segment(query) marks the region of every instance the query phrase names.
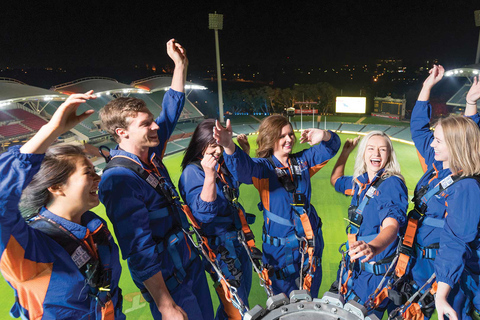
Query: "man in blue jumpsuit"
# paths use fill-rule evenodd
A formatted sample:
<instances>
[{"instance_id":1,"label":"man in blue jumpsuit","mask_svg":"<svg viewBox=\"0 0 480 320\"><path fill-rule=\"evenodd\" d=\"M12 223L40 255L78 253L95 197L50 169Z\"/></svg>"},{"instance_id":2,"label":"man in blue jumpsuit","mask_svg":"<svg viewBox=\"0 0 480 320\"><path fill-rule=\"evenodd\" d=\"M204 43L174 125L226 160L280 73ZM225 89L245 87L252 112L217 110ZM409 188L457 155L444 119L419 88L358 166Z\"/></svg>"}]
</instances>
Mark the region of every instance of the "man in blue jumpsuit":
<instances>
[{"instance_id":1,"label":"man in blue jumpsuit","mask_svg":"<svg viewBox=\"0 0 480 320\"><path fill-rule=\"evenodd\" d=\"M114 227L123 257L128 260L128 265L134 281L150 304L151 312L155 319L185 319L187 315L191 319L213 319L213 308L205 275L201 261L191 243L182 232L178 204L172 182L162 160L168 140L182 111L185 100L184 88L188 63L185 50L172 39L167 44L167 52L175 64L171 89L165 93L162 111L159 117L154 121L153 116L142 100L133 98L119 98L108 103L100 112L101 123L120 145L110 153L111 159L120 158L129 160L148 173L148 179L143 178L129 168L113 167L104 172L99 189L100 198ZM156 184L169 191L163 195L152 187Z\"/></svg>"}]
</instances>

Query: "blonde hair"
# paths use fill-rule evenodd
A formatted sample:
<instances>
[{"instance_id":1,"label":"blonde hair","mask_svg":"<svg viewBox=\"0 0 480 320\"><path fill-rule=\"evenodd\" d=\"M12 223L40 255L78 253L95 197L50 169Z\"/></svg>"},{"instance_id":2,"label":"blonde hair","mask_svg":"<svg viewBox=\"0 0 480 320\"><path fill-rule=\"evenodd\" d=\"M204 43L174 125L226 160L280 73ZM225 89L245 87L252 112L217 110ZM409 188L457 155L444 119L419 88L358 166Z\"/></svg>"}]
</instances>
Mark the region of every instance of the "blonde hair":
<instances>
[{"instance_id":1,"label":"blonde hair","mask_svg":"<svg viewBox=\"0 0 480 320\"><path fill-rule=\"evenodd\" d=\"M460 176L470 176L480 174L480 130L477 124L469 118L461 116L452 116L454 115L438 120L436 126L440 125L443 129L445 142L449 153L449 167L453 174L460 174Z\"/></svg>"},{"instance_id":2,"label":"blonde hair","mask_svg":"<svg viewBox=\"0 0 480 320\"><path fill-rule=\"evenodd\" d=\"M381 179L385 179L391 176L396 176L405 182L404 178L400 172L400 165L398 161L394 150L393 145L388 135L381 131L371 131L363 138L361 140L358 146L357 157L356 155L353 178L356 178L368 171L364 156L369 139L374 136L380 136L384 138L387 142L388 147L389 151L389 156L385 165L383 174ZM355 183L359 184L356 179L354 179ZM362 189L360 185L359 192L360 193Z\"/></svg>"},{"instance_id":3,"label":"blonde hair","mask_svg":"<svg viewBox=\"0 0 480 320\"><path fill-rule=\"evenodd\" d=\"M257 143L258 147L256 153L257 157L262 158L266 158L270 157L273 153L274 148L276 142L280 139L282 132L283 127L287 125L291 125L287 118L283 116L279 115L272 115L263 119L259 127L259 133L257 139ZM293 139L293 144L297 141L295 136Z\"/></svg>"}]
</instances>

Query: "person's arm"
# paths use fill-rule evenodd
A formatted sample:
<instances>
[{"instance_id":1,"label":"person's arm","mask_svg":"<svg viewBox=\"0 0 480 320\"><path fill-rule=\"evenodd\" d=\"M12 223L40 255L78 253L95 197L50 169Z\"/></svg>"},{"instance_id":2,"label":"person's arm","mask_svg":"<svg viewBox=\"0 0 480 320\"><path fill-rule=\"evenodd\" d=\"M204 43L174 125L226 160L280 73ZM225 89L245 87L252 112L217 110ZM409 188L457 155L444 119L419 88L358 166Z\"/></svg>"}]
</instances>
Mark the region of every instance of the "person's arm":
<instances>
[{"instance_id":1,"label":"person's arm","mask_svg":"<svg viewBox=\"0 0 480 320\"><path fill-rule=\"evenodd\" d=\"M160 142L156 152L163 157L167 143L171 136L174 130L178 120L183 110L185 103L185 99L184 86L185 86L188 63L185 49L173 39L167 42L167 52L169 56L175 64L175 66L172 78L171 89L165 93L162 104L162 111L155 121L159 126L157 133Z\"/></svg>"},{"instance_id":2,"label":"person's arm","mask_svg":"<svg viewBox=\"0 0 480 320\"><path fill-rule=\"evenodd\" d=\"M302 134L300 141L302 143L308 142L312 147L295 154L298 156L304 156L308 164L310 177L311 177L328 163L331 158L335 156L339 149L341 144L341 140L337 134L333 132L319 129L307 129Z\"/></svg>"},{"instance_id":3,"label":"person's arm","mask_svg":"<svg viewBox=\"0 0 480 320\"><path fill-rule=\"evenodd\" d=\"M167 53L173 61L175 65L173 74L172 79L171 88L178 92L185 92L185 88L184 90L186 80L188 64L188 60L187 56L186 51L180 44L175 41L175 39L172 39L166 43Z\"/></svg>"},{"instance_id":4,"label":"person's arm","mask_svg":"<svg viewBox=\"0 0 480 320\"><path fill-rule=\"evenodd\" d=\"M444 319L444 316L448 315L449 320L458 320L458 316L455 311L447 301L447 298L452 288L447 284L443 282L437 282L438 286L437 287L437 291L435 295L435 305L437 312L438 319Z\"/></svg>"},{"instance_id":5,"label":"person's arm","mask_svg":"<svg viewBox=\"0 0 480 320\"><path fill-rule=\"evenodd\" d=\"M188 319L188 317L184 310L175 303L170 294L166 286L161 272L159 272L150 278L144 281L145 286L154 300L163 319L186 320Z\"/></svg>"},{"instance_id":6,"label":"person's arm","mask_svg":"<svg viewBox=\"0 0 480 320\"><path fill-rule=\"evenodd\" d=\"M358 138L351 139L347 139L344 144L342 151L332 171L330 181L333 187L335 185L336 180L344 175L344 172L345 166L349 156L354 149L358 143L360 137L356 137Z\"/></svg>"},{"instance_id":7,"label":"person's arm","mask_svg":"<svg viewBox=\"0 0 480 320\"><path fill-rule=\"evenodd\" d=\"M380 232L373 240L368 243L364 241L356 241L350 246L349 253L351 261L353 261L363 256L366 257L360 261L362 262L366 262L372 259L373 257L382 252L396 239L399 229L399 224L397 220L393 218L386 218L382 223Z\"/></svg>"},{"instance_id":8,"label":"person's arm","mask_svg":"<svg viewBox=\"0 0 480 320\"><path fill-rule=\"evenodd\" d=\"M480 100L480 83L479 78L478 76L473 78L473 82L471 87L467 94L466 99L465 117L466 116L473 116L477 114L477 102L479 98Z\"/></svg>"},{"instance_id":9,"label":"person's arm","mask_svg":"<svg viewBox=\"0 0 480 320\"><path fill-rule=\"evenodd\" d=\"M434 162L434 150L429 146L433 140L433 134L430 129L430 121L432 110L432 108L429 102L431 88L443 78L444 70L442 66L434 66L430 71L429 77L425 80L417 101L413 109L411 119L410 127L412 138L416 148L425 162L427 166Z\"/></svg>"},{"instance_id":10,"label":"person's arm","mask_svg":"<svg viewBox=\"0 0 480 320\"><path fill-rule=\"evenodd\" d=\"M202 190L200 194L201 200L205 202L211 202L215 201L217 197L216 186L216 181L217 173L215 169L217 164L217 160L213 156L209 154L205 154L203 160L202 158L201 164L205 174L205 177Z\"/></svg>"},{"instance_id":11,"label":"person's arm","mask_svg":"<svg viewBox=\"0 0 480 320\"><path fill-rule=\"evenodd\" d=\"M465 267L465 262L469 260L472 256L470 243L477 240L478 234L478 226L480 223L480 214L478 210L480 203L480 185L473 179L466 178L457 182L448 189L453 189L446 198L447 206L447 210L445 220L445 224L440 236L440 247L436 256L434 265L438 283L443 282L448 286L453 288L460 279Z\"/></svg>"},{"instance_id":12,"label":"person's arm","mask_svg":"<svg viewBox=\"0 0 480 320\"><path fill-rule=\"evenodd\" d=\"M368 243L362 241L358 241L353 244L350 249L351 261L365 256L361 262L367 262L382 252L397 239L399 228L406 223L406 213L408 206L408 191L404 183L400 178L394 176L386 179L379 188L377 198L370 200L368 206L376 204L373 214L378 214L380 221L382 221L379 234L373 240ZM367 208L363 211L366 212Z\"/></svg>"},{"instance_id":13,"label":"person's arm","mask_svg":"<svg viewBox=\"0 0 480 320\"><path fill-rule=\"evenodd\" d=\"M69 96L65 102L60 105L48 123L41 127L39 131L24 145L20 149L21 153L28 153L43 154L47 149L57 138L57 137L71 129L91 115L95 110L90 110L86 111L80 115L76 115L76 112L80 104L84 103L88 100L96 98L93 94L93 91L89 91L84 94L73 94Z\"/></svg>"},{"instance_id":14,"label":"person's arm","mask_svg":"<svg viewBox=\"0 0 480 320\"><path fill-rule=\"evenodd\" d=\"M248 154L250 154L250 145L248 139L248 137L244 134L239 134L237 137L237 141L239 145L244 152Z\"/></svg>"}]
</instances>

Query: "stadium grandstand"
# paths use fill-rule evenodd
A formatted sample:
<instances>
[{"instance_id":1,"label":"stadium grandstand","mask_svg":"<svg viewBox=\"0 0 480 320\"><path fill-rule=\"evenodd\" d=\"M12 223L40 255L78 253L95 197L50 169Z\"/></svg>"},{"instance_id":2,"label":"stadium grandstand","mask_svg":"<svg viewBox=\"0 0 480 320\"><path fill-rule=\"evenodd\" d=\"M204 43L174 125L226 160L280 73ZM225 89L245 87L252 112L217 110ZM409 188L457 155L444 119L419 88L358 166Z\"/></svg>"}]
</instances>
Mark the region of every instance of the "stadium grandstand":
<instances>
[{"instance_id":1,"label":"stadium grandstand","mask_svg":"<svg viewBox=\"0 0 480 320\"><path fill-rule=\"evenodd\" d=\"M49 120L60 104L71 94L93 90L98 99L89 101L78 108L79 113L92 109L96 111L93 115L59 138L59 142L79 143L87 143L96 147L103 145L113 148L117 144L110 140L109 134L101 129L98 112L105 104L115 98L129 96L143 99L156 118L162 110L162 102L165 92L170 88L171 76L156 76L145 79L135 81L130 84L121 83L114 79L102 77L94 77L84 78L51 87L47 89L30 86L14 79L0 78L0 138L1 152L5 151L11 145L24 143ZM185 87L187 98L184 110L167 149L170 154L184 149L197 124L204 116L188 99L188 95L194 90L203 90L207 88L188 82ZM97 157L93 160L95 164L103 162L103 158Z\"/></svg>"}]
</instances>

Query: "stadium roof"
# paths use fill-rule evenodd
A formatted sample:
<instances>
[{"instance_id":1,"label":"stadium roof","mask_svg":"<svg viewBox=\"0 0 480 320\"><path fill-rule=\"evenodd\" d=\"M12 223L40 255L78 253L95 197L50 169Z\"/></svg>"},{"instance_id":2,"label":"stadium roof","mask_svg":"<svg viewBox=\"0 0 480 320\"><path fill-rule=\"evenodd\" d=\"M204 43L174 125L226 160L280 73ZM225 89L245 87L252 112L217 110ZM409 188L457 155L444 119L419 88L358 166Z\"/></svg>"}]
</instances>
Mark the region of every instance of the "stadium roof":
<instances>
[{"instance_id":1,"label":"stadium roof","mask_svg":"<svg viewBox=\"0 0 480 320\"><path fill-rule=\"evenodd\" d=\"M476 76L480 74L480 64L472 64L474 65L470 65L463 67L450 70L449 70L445 72L445 76L452 77L471 77Z\"/></svg>"},{"instance_id":2,"label":"stadium roof","mask_svg":"<svg viewBox=\"0 0 480 320\"><path fill-rule=\"evenodd\" d=\"M31 101L44 101L61 100L65 100L68 96L57 92L45 89L27 85L22 82L13 79L5 78L0 78L0 106L4 106L13 103L19 103Z\"/></svg>"},{"instance_id":3,"label":"stadium roof","mask_svg":"<svg viewBox=\"0 0 480 320\"><path fill-rule=\"evenodd\" d=\"M171 87L172 76L168 75L157 75L159 76L154 76L132 82L131 85L137 88L147 90L151 92L162 91L166 91ZM189 82L187 82L185 86L185 90L206 90L207 88L203 86Z\"/></svg>"},{"instance_id":4,"label":"stadium roof","mask_svg":"<svg viewBox=\"0 0 480 320\"><path fill-rule=\"evenodd\" d=\"M96 95L108 94L106 95L121 93L119 94L138 93L147 93L150 91L140 88L136 88L133 86L121 83L114 79L103 77L89 77L76 80L66 83L55 86L50 89L63 93L67 94L80 93L86 92L93 89Z\"/></svg>"}]
</instances>

